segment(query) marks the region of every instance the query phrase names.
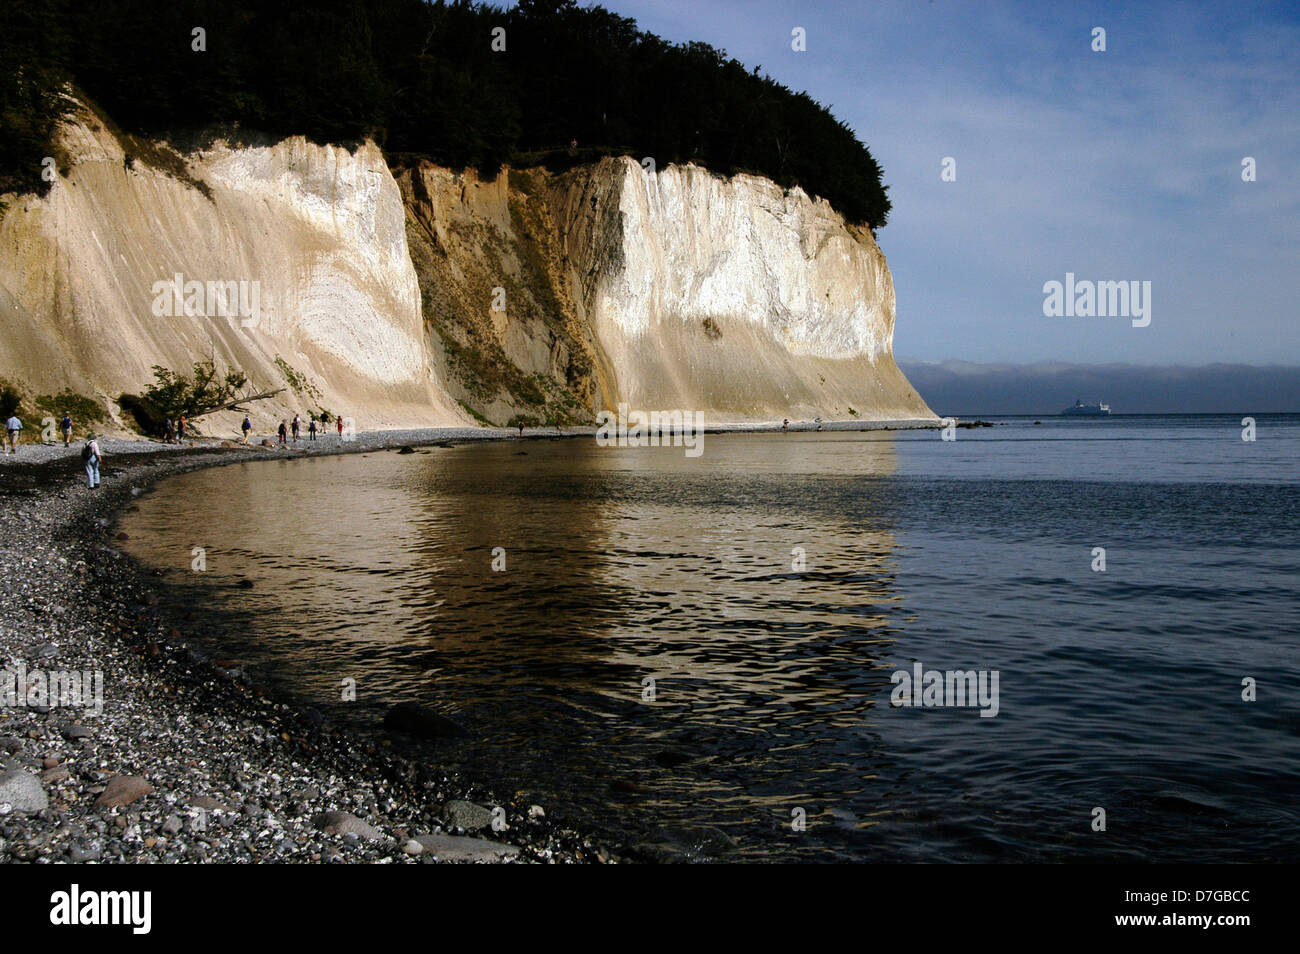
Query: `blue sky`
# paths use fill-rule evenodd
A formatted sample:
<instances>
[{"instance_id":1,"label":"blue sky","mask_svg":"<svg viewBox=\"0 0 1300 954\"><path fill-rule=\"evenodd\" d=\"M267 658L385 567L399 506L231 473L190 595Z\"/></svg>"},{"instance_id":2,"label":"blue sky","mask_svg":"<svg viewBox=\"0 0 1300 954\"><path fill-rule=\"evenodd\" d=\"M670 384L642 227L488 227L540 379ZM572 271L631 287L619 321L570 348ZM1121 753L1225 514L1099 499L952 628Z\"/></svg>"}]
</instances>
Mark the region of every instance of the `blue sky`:
<instances>
[{"instance_id":1,"label":"blue sky","mask_svg":"<svg viewBox=\"0 0 1300 954\"><path fill-rule=\"evenodd\" d=\"M777 0L607 0L603 4L669 40L703 39L796 90L804 89L853 127L883 167L894 210L878 237L894 276L898 305L895 352L909 360L1131 362L1141 364L1300 363L1300 3L1013 3L894 0L790 3ZM1063 280L1068 270L1080 279L1152 281L1152 324L1139 329L1123 318L1051 318L1043 316L1043 283ZM1241 161L1248 155L1257 161L1257 182L1242 182ZM791 51L791 29L806 29L807 52ZM956 159L956 182L940 181L942 158ZM1105 28L1107 51L1092 51L1092 29Z\"/></svg>"}]
</instances>

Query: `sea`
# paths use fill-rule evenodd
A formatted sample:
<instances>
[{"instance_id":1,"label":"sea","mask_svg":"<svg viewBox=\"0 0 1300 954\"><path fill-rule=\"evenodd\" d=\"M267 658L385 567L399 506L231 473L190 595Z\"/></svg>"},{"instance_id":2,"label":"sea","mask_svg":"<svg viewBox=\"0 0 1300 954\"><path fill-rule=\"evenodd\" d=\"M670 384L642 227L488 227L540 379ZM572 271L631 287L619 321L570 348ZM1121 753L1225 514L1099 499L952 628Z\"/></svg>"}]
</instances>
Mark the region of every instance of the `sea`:
<instances>
[{"instance_id":1,"label":"sea","mask_svg":"<svg viewBox=\"0 0 1300 954\"><path fill-rule=\"evenodd\" d=\"M589 438L516 440L226 465L167 479L122 517L131 554L162 574L167 606L187 636L334 723L543 807L549 816L661 855L694 861L819 862L1300 861L1300 415L1215 416L994 417L947 440L936 430L706 434L699 457L674 447L608 448ZM416 701L460 723L464 737L429 744L384 733L382 716L398 701Z\"/></svg>"}]
</instances>

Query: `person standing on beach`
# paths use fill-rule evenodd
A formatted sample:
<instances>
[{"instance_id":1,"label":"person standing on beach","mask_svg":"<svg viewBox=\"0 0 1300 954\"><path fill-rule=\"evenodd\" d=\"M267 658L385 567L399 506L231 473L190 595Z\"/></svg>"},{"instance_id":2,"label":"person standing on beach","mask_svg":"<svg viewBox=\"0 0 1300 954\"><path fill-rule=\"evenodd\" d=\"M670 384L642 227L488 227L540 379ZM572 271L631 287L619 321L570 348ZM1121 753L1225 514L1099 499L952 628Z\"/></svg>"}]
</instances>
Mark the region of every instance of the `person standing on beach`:
<instances>
[{"instance_id":1,"label":"person standing on beach","mask_svg":"<svg viewBox=\"0 0 1300 954\"><path fill-rule=\"evenodd\" d=\"M287 444L287 423L283 420L279 423L278 432L279 444L283 445Z\"/></svg>"},{"instance_id":2,"label":"person standing on beach","mask_svg":"<svg viewBox=\"0 0 1300 954\"><path fill-rule=\"evenodd\" d=\"M185 434L187 426L187 421L185 415L181 415L178 420L177 425L177 443L184 445Z\"/></svg>"},{"instance_id":3,"label":"person standing on beach","mask_svg":"<svg viewBox=\"0 0 1300 954\"><path fill-rule=\"evenodd\" d=\"M295 443L299 440L301 424L300 416L296 413L292 422L292 430L293 442Z\"/></svg>"},{"instance_id":4,"label":"person standing on beach","mask_svg":"<svg viewBox=\"0 0 1300 954\"><path fill-rule=\"evenodd\" d=\"M69 414L65 412L60 425L66 448L70 445L70 441L72 429L72 420Z\"/></svg>"},{"instance_id":5,"label":"person standing on beach","mask_svg":"<svg viewBox=\"0 0 1300 954\"><path fill-rule=\"evenodd\" d=\"M788 418L783 420L782 431L784 432L788 431L789 422Z\"/></svg>"},{"instance_id":6,"label":"person standing on beach","mask_svg":"<svg viewBox=\"0 0 1300 954\"><path fill-rule=\"evenodd\" d=\"M243 437L243 441L246 445L249 441L249 435L252 426L249 414L248 416L247 412L241 425Z\"/></svg>"},{"instance_id":7,"label":"person standing on beach","mask_svg":"<svg viewBox=\"0 0 1300 954\"><path fill-rule=\"evenodd\" d=\"M313 415L309 420L309 437L311 441L316 441L317 437L317 423L315 418Z\"/></svg>"},{"instance_id":8,"label":"person standing on beach","mask_svg":"<svg viewBox=\"0 0 1300 954\"><path fill-rule=\"evenodd\" d=\"M340 414L336 416L337 428L339 439L342 440L344 428L344 421L343 416Z\"/></svg>"},{"instance_id":9,"label":"person standing on beach","mask_svg":"<svg viewBox=\"0 0 1300 954\"><path fill-rule=\"evenodd\" d=\"M82 458L85 463L85 467L88 479L88 485L90 489L97 489L100 485L100 470L99 470L101 455L97 440L94 434L88 434L82 450Z\"/></svg>"},{"instance_id":10,"label":"person standing on beach","mask_svg":"<svg viewBox=\"0 0 1300 954\"><path fill-rule=\"evenodd\" d=\"M14 414L6 421L6 427L8 442L8 446L6 450L6 454L12 454L16 455L16 442L19 434L23 428L22 421Z\"/></svg>"},{"instance_id":11,"label":"person standing on beach","mask_svg":"<svg viewBox=\"0 0 1300 954\"><path fill-rule=\"evenodd\" d=\"M164 432L165 442L169 444L174 441L175 431L173 420L168 418L165 423Z\"/></svg>"}]
</instances>

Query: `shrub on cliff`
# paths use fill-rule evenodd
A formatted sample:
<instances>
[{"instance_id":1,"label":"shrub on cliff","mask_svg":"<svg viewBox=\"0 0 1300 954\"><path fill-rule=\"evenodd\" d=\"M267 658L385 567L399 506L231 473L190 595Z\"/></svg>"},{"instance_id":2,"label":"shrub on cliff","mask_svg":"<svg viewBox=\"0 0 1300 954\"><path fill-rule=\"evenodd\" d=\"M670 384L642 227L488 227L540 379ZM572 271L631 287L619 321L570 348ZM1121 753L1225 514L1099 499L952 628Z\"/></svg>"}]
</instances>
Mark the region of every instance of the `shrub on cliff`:
<instances>
[{"instance_id":1,"label":"shrub on cliff","mask_svg":"<svg viewBox=\"0 0 1300 954\"><path fill-rule=\"evenodd\" d=\"M34 403L36 407L54 417L60 418L65 414L69 414L78 424L98 423L104 421L107 415L104 408L96 399L73 392L69 387L55 395L41 395L35 398Z\"/></svg>"},{"instance_id":2,"label":"shrub on cliff","mask_svg":"<svg viewBox=\"0 0 1300 954\"><path fill-rule=\"evenodd\" d=\"M0 380L0 419L6 420L10 417L17 414L21 407L22 401L21 395L15 387L5 381Z\"/></svg>"},{"instance_id":3,"label":"shrub on cliff","mask_svg":"<svg viewBox=\"0 0 1300 954\"><path fill-rule=\"evenodd\" d=\"M118 399L118 404L135 422L137 431L149 436L158 437L164 436L168 415L146 398L132 394L121 394Z\"/></svg>"}]
</instances>

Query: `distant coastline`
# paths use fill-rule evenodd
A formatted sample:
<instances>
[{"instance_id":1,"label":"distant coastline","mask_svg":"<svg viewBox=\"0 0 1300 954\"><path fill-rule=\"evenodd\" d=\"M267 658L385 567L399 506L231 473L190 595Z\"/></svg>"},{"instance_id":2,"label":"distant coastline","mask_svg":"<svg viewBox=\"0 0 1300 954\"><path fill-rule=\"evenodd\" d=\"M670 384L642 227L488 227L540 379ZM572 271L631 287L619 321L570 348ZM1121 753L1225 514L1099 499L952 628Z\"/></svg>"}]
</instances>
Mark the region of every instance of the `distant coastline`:
<instances>
[{"instance_id":1,"label":"distant coastline","mask_svg":"<svg viewBox=\"0 0 1300 954\"><path fill-rule=\"evenodd\" d=\"M976 409L983 415L1055 415L1081 394L1091 401L1102 395L1114 415L1139 414L1237 414L1300 413L1300 366L1219 364L1200 366L1083 365L1062 363L1009 364L958 361L932 362L898 360L899 367L932 408L951 413Z\"/></svg>"}]
</instances>

